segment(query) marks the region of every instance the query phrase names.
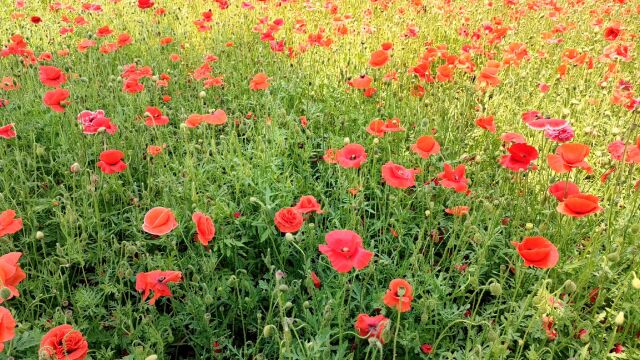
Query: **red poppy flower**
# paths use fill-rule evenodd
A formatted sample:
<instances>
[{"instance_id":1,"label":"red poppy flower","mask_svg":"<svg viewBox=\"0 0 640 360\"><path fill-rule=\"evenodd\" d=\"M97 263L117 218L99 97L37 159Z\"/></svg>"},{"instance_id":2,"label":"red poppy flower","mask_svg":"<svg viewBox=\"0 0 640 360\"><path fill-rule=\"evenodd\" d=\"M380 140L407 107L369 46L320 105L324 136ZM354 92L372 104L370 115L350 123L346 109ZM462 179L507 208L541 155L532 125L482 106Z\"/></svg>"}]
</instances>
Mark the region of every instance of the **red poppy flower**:
<instances>
[{"instance_id":1,"label":"red poppy flower","mask_svg":"<svg viewBox=\"0 0 640 360\"><path fill-rule=\"evenodd\" d=\"M22 218L15 218L16 214L14 210L9 209L4 211L0 215L0 237L10 234L14 234L22 229L23 223Z\"/></svg>"},{"instance_id":2,"label":"red poppy flower","mask_svg":"<svg viewBox=\"0 0 640 360\"><path fill-rule=\"evenodd\" d=\"M508 148L509 155L503 155L500 160L500 164L504 167L513 171L526 171L532 166L532 162L538 158L538 151L533 147L527 144L521 143L516 143Z\"/></svg>"},{"instance_id":3,"label":"red poppy flower","mask_svg":"<svg viewBox=\"0 0 640 360\"><path fill-rule=\"evenodd\" d=\"M86 110L78 114L77 120L83 127L83 134L96 134L103 131L109 134L113 135L118 129L117 125L113 124L110 118L105 117L105 112L102 110L97 110L94 112Z\"/></svg>"},{"instance_id":4,"label":"red poppy flower","mask_svg":"<svg viewBox=\"0 0 640 360\"><path fill-rule=\"evenodd\" d=\"M14 129L14 123L13 123L0 127L0 137L7 139L10 139L16 137L16 132Z\"/></svg>"},{"instance_id":5,"label":"red poppy flower","mask_svg":"<svg viewBox=\"0 0 640 360\"><path fill-rule=\"evenodd\" d=\"M489 61L486 66L486 67L482 69L478 77L478 82L481 86L486 87L494 87L500 85L501 81L497 75L500 69L500 64L496 61Z\"/></svg>"},{"instance_id":6,"label":"red poppy flower","mask_svg":"<svg viewBox=\"0 0 640 360\"><path fill-rule=\"evenodd\" d=\"M325 239L326 244L322 244L318 247L320 252L328 257L329 261L336 271L343 273L349 272L353 268L360 270L364 269L369 263L373 257L373 253L363 248L363 242L361 237L355 232L348 230L335 230L326 234Z\"/></svg>"},{"instance_id":7,"label":"red poppy flower","mask_svg":"<svg viewBox=\"0 0 640 360\"><path fill-rule=\"evenodd\" d=\"M128 167L127 164L122 161L124 157L124 153L118 150L107 150L102 152L99 156L100 160L97 165L103 173L107 174L111 174L124 171Z\"/></svg>"},{"instance_id":8,"label":"red poppy flower","mask_svg":"<svg viewBox=\"0 0 640 360\"><path fill-rule=\"evenodd\" d=\"M178 271L164 271L156 270L137 274L135 287L137 292L143 292L142 301L145 301L152 290L154 292L153 296L149 301L149 305L154 305L157 299L161 297L171 297L172 294L167 284L170 283L179 283L182 279L182 273Z\"/></svg>"},{"instance_id":9,"label":"red poppy flower","mask_svg":"<svg viewBox=\"0 0 640 360\"><path fill-rule=\"evenodd\" d=\"M374 338L381 342L379 343L384 343L384 340L382 336L385 328L389 324L389 319L382 315L372 316L362 313L358 315L354 326L360 337L369 338Z\"/></svg>"},{"instance_id":10,"label":"red poppy flower","mask_svg":"<svg viewBox=\"0 0 640 360\"><path fill-rule=\"evenodd\" d=\"M557 330L553 329L554 323L554 319L551 317L544 315L543 314L542 322L543 328L545 331L548 339L552 341L556 339L558 335Z\"/></svg>"},{"instance_id":11,"label":"red poppy flower","mask_svg":"<svg viewBox=\"0 0 640 360\"><path fill-rule=\"evenodd\" d=\"M178 226L178 224L171 209L162 207L154 207L147 212L144 218L144 222L142 227L144 231L150 234L159 236L164 235L170 232Z\"/></svg>"},{"instance_id":12,"label":"red poppy flower","mask_svg":"<svg viewBox=\"0 0 640 360\"><path fill-rule=\"evenodd\" d=\"M546 269L554 267L557 263L559 259L559 254L556 247L544 237L537 236L535 237L525 237L522 242L511 242L513 244L524 261L525 266L528 266Z\"/></svg>"},{"instance_id":13,"label":"red poppy flower","mask_svg":"<svg viewBox=\"0 0 640 360\"><path fill-rule=\"evenodd\" d=\"M376 119L371 121L369 125L366 129L367 132L372 135L380 138L384 137L385 133L384 128L385 124L384 120L378 119Z\"/></svg>"},{"instance_id":14,"label":"red poppy flower","mask_svg":"<svg viewBox=\"0 0 640 360\"><path fill-rule=\"evenodd\" d=\"M400 279L395 279L390 282L389 288L385 294L383 300L384 303L391 308L394 308L401 312L406 312L410 311L411 307L411 303L413 299L413 291L412 287L406 280Z\"/></svg>"},{"instance_id":15,"label":"red poppy flower","mask_svg":"<svg viewBox=\"0 0 640 360\"><path fill-rule=\"evenodd\" d=\"M286 233L294 233L298 231L302 227L304 220L302 216L295 208L291 207L287 207L280 210L276 213L274 218L274 222L279 231Z\"/></svg>"},{"instance_id":16,"label":"red poppy flower","mask_svg":"<svg viewBox=\"0 0 640 360\"><path fill-rule=\"evenodd\" d=\"M500 136L501 140L507 143L526 143L526 140L524 136L518 133L514 133L510 132L508 133L504 133Z\"/></svg>"},{"instance_id":17,"label":"red poppy flower","mask_svg":"<svg viewBox=\"0 0 640 360\"><path fill-rule=\"evenodd\" d=\"M152 156L156 156L162 153L163 149L163 147L155 145L149 145L147 148L147 154L151 155Z\"/></svg>"},{"instance_id":18,"label":"red poppy flower","mask_svg":"<svg viewBox=\"0 0 640 360\"><path fill-rule=\"evenodd\" d=\"M339 165L344 168L360 168L367 158L367 154L364 147L359 144L348 144L341 149L337 151L336 155L336 159Z\"/></svg>"},{"instance_id":19,"label":"red poppy flower","mask_svg":"<svg viewBox=\"0 0 640 360\"><path fill-rule=\"evenodd\" d=\"M395 188L403 189L411 187L415 185L415 175L417 171L413 169L408 169L400 165L396 164L392 162L388 162L382 166L382 176L387 185L391 186Z\"/></svg>"},{"instance_id":20,"label":"red poppy flower","mask_svg":"<svg viewBox=\"0 0 640 360\"><path fill-rule=\"evenodd\" d=\"M577 185L571 182L565 181L558 181L550 186L548 190L557 200L561 202L565 200L569 196L581 193Z\"/></svg>"},{"instance_id":21,"label":"red poppy flower","mask_svg":"<svg viewBox=\"0 0 640 360\"><path fill-rule=\"evenodd\" d=\"M66 78L64 74L61 70L56 67L52 66L40 66L39 71L39 78L43 85L50 87L58 87L66 82Z\"/></svg>"},{"instance_id":22,"label":"red poppy flower","mask_svg":"<svg viewBox=\"0 0 640 360\"><path fill-rule=\"evenodd\" d=\"M422 136L417 139L415 144L411 145L411 150L418 154L422 158L427 158L432 155L438 154L440 151L440 144L431 136Z\"/></svg>"},{"instance_id":23,"label":"red poppy flower","mask_svg":"<svg viewBox=\"0 0 640 360\"><path fill-rule=\"evenodd\" d=\"M373 79L367 75L362 75L348 82L348 85L356 89L364 90L369 89Z\"/></svg>"},{"instance_id":24,"label":"red poppy flower","mask_svg":"<svg viewBox=\"0 0 640 360\"><path fill-rule=\"evenodd\" d=\"M451 188L458 192L466 192L468 189L468 184L469 180L463 176L465 175L466 168L464 164L460 164L454 169L448 163L444 163L444 172L438 174L439 184L446 188Z\"/></svg>"},{"instance_id":25,"label":"red poppy flower","mask_svg":"<svg viewBox=\"0 0 640 360\"><path fill-rule=\"evenodd\" d=\"M65 108L63 107L69 104L69 102L65 100L70 96L69 90L59 88L54 90L46 92L43 99L43 103L54 111L57 112L64 112Z\"/></svg>"},{"instance_id":26,"label":"red poppy flower","mask_svg":"<svg viewBox=\"0 0 640 360\"><path fill-rule=\"evenodd\" d=\"M145 125L150 127L155 126L160 126L165 125L169 123L169 119L167 116L163 116L161 110L155 107L147 107L145 113L146 117L145 121Z\"/></svg>"},{"instance_id":27,"label":"red poppy flower","mask_svg":"<svg viewBox=\"0 0 640 360\"><path fill-rule=\"evenodd\" d=\"M383 132L400 132L405 131L405 128L401 127L400 124L400 119L396 118L391 118L393 119L388 119L382 127Z\"/></svg>"},{"instance_id":28,"label":"red poppy flower","mask_svg":"<svg viewBox=\"0 0 640 360\"><path fill-rule=\"evenodd\" d=\"M547 162L552 170L557 173L564 173L569 172L574 168L581 168L588 172L589 174L593 172L592 168L585 160L590 151L589 146L576 143L566 143L559 146L556 150L555 154L549 154L547 157Z\"/></svg>"},{"instance_id":29,"label":"red poppy flower","mask_svg":"<svg viewBox=\"0 0 640 360\"><path fill-rule=\"evenodd\" d=\"M88 343L80 331L74 330L71 325L66 324L55 327L45 334L41 340L39 350L39 358L47 359L66 360L83 360L87 357L88 349Z\"/></svg>"},{"instance_id":30,"label":"red poppy flower","mask_svg":"<svg viewBox=\"0 0 640 360\"><path fill-rule=\"evenodd\" d=\"M421 350L424 354L429 355L433 353L433 349L432 345L428 344L424 343L426 344L422 344L420 347Z\"/></svg>"},{"instance_id":31,"label":"red poppy flower","mask_svg":"<svg viewBox=\"0 0 640 360\"><path fill-rule=\"evenodd\" d=\"M336 156L336 149L331 148L326 150L325 153L322 158L326 163L331 164L337 164L338 162Z\"/></svg>"},{"instance_id":32,"label":"red poppy flower","mask_svg":"<svg viewBox=\"0 0 640 360\"><path fill-rule=\"evenodd\" d=\"M321 287L321 281L315 272L311 272L310 277L312 281L314 286L316 289L320 289Z\"/></svg>"},{"instance_id":33,"label":"red poppy flower","mask_svg":"<svg viewBox=\"0 0 640 360\"><path fill-rule=\"evenodd\" d=\"M138 8L142 9L146 9L151 8L155 5L154 1L148 0L138 0Z\"/></svg>"},{"instance_id":34,"label":"red poppy flower","mask_svg":"<svg viewBox=\"0 0 640 360\"><path fill-rule=\"evenodd\" d=\"M388 62L390 58L388 52L384 50L377 50L372 53L369 61L369 65L374 68L379 68L384 66Z\"/></svg>"},{"instance_id":35,"label":"red poppy flower","mask_svg":"<svg viewBox=\"0 0 640 360\"><path fill-rule=\"evenodd\" d=\"M622 32L621 28L619 23L614 23L606 28L605 27L604 36L605 40L610 41L615 41L619 36Z\"/></svg>"},{"instance_id":36,"label":"red poppy flower","mask_svg":"<svg viewBox=\"0 0 640 360\"><path fill-rule=\"evenodd\" d=\"M144 90L144 84L140 83L138 77L131 77L127 79L126 79L123 85L122 91L132 94L140 92Z\"/></svg>"},{"instance_id":37,"label":"red poppy flower","mask_svg":"<svg viewBox=\"0 0 640 360\"><path fill-rule=\"evenodd\" d=\"M372 97L376 92L377 94L377 89L372 87L370 87L364 90L363 95L367 97Z\"/></svg>"},{"instance_id":38,"label":"red poppy flower","mask_svg":"<svg viewBox=\"0 0 640 360\"><path fill-rule=\"evenodd\" d=\"M202 244L202 245L207 246L212 239L214 238L216 230L212 219L208 216L200 212L195 212L192 216L192 221L195 223L197 232L194 238Z\"/></svg>"},{"instance_id":39,"label":"red poppy flower","mask_svg":"<svg viewBox=\"0 0 640 360\"><path fill-rule=\"evenodd\" d=\"M269 80L271 79L264 73L259 73L254 76L250 82L250 86L249 86L251 90L266 90L270 85Z\"/></svg>"},{"instance_id":40,"label":"red poppy flower","mask_svg":"<svg viewBox=\"0 0 640 360\"><path fill-rule=\"evenodd\" d=\"M225 111L220 109L216 109L212 114L209 114L203 115L203 121L208 124L213 125L222 125L226 123L227 119L227 115Z\"/></svg>"},{"instance_id":41,"label":"red poppy flower","mask_svg":"<svg viewBox=\"0 0 640 360\"><path fill-rule=\"evenodd\" d=\"M602 207L599 206L599 201L598 197L594 195L584 194L579 193L567 196L564 201L558 204L557 211L565 215L578 218L583 217L602 211Z\"/></svg>"},{"instance_id":42,"label":"red poppy flower","mask_svg":"<svg viewBox=\"0 0 640 360\"><path fill-rule=\"evenodd\" d=\"M14 338L15 336L15 332L16 322L12 315L10 311L4 307L0 307L0 352L4 351L4 343Z\"/></svg>"},{"instance_id":43,"label":"red poppy flower","mask_svg":"<svg viewBox=\"0 0 640 360\"><path fill-rule=\"evenodd\" d=\"M558 130L565 127L569 125L567 121L562 119L544 118L535 118L525 122L529 128L536 130Z\"/></svg>"},{"instance_id":44,"label":"red poppy flower","mask_svg":"<svg viewBox=\"0 0 640 360\"><path fill-rule=\"evenodd\" d=\"M0 288L7 288L9 291L9 296L5 298L0 297L0 304L7 300L20 295L19 291L17 287L21 281L25 280L26 275L19 265L19 260L22 255L22 252L11 252L0 257Z\"/></svg>"},{"instance_id":45,"label":"red poppy flower","mask_svg":"<svg viewBox=\"0 0 640 360\"><path fill-rule=\"evenodd\" d=\"M496 127L494 122L494 118L493 116L490 116L486 117L481 117L475 120L475 124L479 127L488 131L492 133L496 133Z\"/></svg>"},{"instance_id":46,"label":"red poppy flower","mask_svg":"<svg viewBox=\"0 0 640 360\"><path fill-rule=\"evenodd\" d=\"M640 136L636 139L636 144L626 145L621 141L617 141L613 142L608 146L608 150L613 160L621 161L623 160L628 163L640 163Z\"/></svg>"},{"instance_id":47,"label":"red poppy flower","mask_svg":"<svg viewBox=\"0 0 640 360\"><path fill-rule=\"evenodd\" d=\"M456 216L463 216L467 214L468 214L470 208L467 206L455 206L457 207L450 208L446 208L445 211L448 214Z\"/></svg>"},{"instance_id":48,"label":"red poppy flower","mask_svg":"<svg viewBox=\"0 0 640 360\"><path fill-rule=\"evenodd\" d=\"M317 201L312 195L306 195L302 196L294 208L298 213L304 214L312 212L315 212L319 214L324 213L321 209L321 205Z\"/></svg>"},{"instance_id":49,"label":"red poppy flower","mask_svg":"<svg viewBox=\"0 0 640 360\"><path fill-rule=\"evenodd\" d=\"M112 34L113 32L108 25L107 25L97 29L96 36L100 38L105 37L106 37Z\"/></svg>"}]
</instances>

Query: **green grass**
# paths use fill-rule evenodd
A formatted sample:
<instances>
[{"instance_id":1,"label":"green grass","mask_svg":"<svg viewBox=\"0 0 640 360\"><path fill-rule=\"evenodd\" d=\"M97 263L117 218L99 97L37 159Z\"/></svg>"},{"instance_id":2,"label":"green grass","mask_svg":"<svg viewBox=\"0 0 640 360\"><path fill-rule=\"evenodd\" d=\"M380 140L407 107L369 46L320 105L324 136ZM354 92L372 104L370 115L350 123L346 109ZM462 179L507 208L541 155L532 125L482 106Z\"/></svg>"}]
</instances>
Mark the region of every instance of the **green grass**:
<instances>
[{"instance_id":1,"label":"green grass","mask_svg":"<svg viewBox=\"0 0 640 360\"><path fill-rule=\"evenodd\" d=\"M598 85L609 65L597 60L607 43L601 34L609 21L620 20L627 35L640 33L637 0L621 4L586 1L578 7L561 0L559 20L550 19L545 6L514 21L512 15L528 6L456 1L443 13L442 2L426 1L421 9L399 0L386 10L361 0L337 1L339 15L352 14L347 37L334 34L334 16L320 2L312 12L300 0L277 8L273 0L246 11L235 1L224 11L211 1L157 1L155 9L140 11L132 1L102 2L103 12L70 11L48 12L49 2L29 2L25 9L14 9L14 1L0 0L0 40L5 45L13 34L22 34L37 56L46 50L54 55L49 64L65 71L71 103L62 114L53 112L41 102L46 89L38 80L38 65L24 66L16 55L0 59L0 77L11 76L21 85L18 90L0 92L11 103L0 109L0 126L14 122L18 137L0 140L0 211L12 208L25 223L21 232L0 238L0 254L22 251L21 266L28 276L18 287L21 296L4 302L18 323L14 340L6 343L0 358L36 359L41 336L54 326L70 323L88 339L91 359L143 359L155 353L161 359L379 359L398 359L422 358L421 343L434 346L433 359L602 359L619 343L628 359L640 358L638 289L632 287L633 271L639 274L639 193L632 186L640 177L637 165L612 162L606 146L619 138L629 144L639 135L637 114L609 101L620 78L638 87L639 61L619 62L617 73L603 86ZM499 44L480 43L500 61L508 43L525 42L531 59L499 71L501 85L482 93L473 81L488 59L474 55L475 75L456 71L453 82L427 84L406 71L417 64L427 42L446 45L455 56L469 39L458 36L465 15L470 33L497 16L514 29ZM576 169L568 175L552 173L545 159L557 146L521 122L521 113L530 110L569 120L576 132L575 142L590 145L593 176ZM375 257L365 269L339 275L317 248L329 231L346 228L357 232ZM578 220L559 213L547 189L554 181L569 179L600 199L604 211ZM330 48L312 46L292 60L285 53L274 53L252 28L265 16L284 19L285 26L274 36L295 49L322 26L334 41ZM540 153L537 170L518 175L498 165L498 156L506 154L498 135L504 132L521 132ZM135 274L158 269L182 271L183 282L169 285L174 295L149 307L135 289ZM549 271L526 267L511 242L538 235L548 238L560 251L559 265ZM294 205L301 195L315 195L325 213L312 215L291 239L278 232L272 218L279 209ZM145 90L135 95L122 92L121 66L134 63L172 76L165 89L144 78ZM391 320L386 343L380 347L356 336L353 323L359 313L374 314L376 308ZM345 169L321 161L324 151L344 146L345 140L365 146L369 158L360 169ZM169 234L155 238L141 230L145 213L155 206L171 207L180 226ZM430 184L445 164L466 164L472 193L468 196ZM407 279L415 291L411 311L399 316L381 300L393 278ZM102 109L120 129L115 135L84 135L75 118L80 111ZM416 186L404 191L384 184L379 169L388 161L421 170ZM208 250L195 241L191 214L197 210L212 216L217 232ZM189 75L202 64L205 53L219 56L211 74L224 76L225 86L206 89ZM123 150L128 169L120 174L104 175L96 166L100 152L109 149ZM595 68L570 66L565 80L556 75L563 50L571 48L591 54ZM190 113L202 114L224 108L230 119L224 126L181 127ZM372 119L398 117L407 130L376 139L364 130ZM416 138L432 132L442 146L441 153L426 160L409 151ZM391 62L380 70L368 67L369 54L386 41L394 42ZM347 85L348 79L367 73L379 91L369 99ZM167 126L147 128L142 118L147 106L158 106L171 120ZM110 54L100 54L99 46L127 31L135 42ZM62 16L85 16L88 24L63 37L58 34ZM560 24L574 24L559 44L546 43L540 34ZM268 74L272 85L265 91L249 91L249 81L259 71ZM212 31L200 33L192 23L211 7L213 14ZM495 135L477 128L475 118L493 114L498 130ZM558 337L549 341L542 326L543 315L552 316ZM99 45L80 54L75 47L82 38L94 38ZM448 216L443 209L460 205L471 207L465 217ZM105 40L94 37L96 29L108 24L115 34ZM308 34L294 33L295 19L306 19ZM409 23L420 28L417 38L402 38ZM150 158L146 147L167 144L162 154ZM380 80L388 71L397 70L399 81L387 83ZM423 97L410 96L411 89L419 83L427 89ZM612 166L618 167L605 184L598 177ZM316 290L309 277L313 270L323 285ZM553 309L548 297L561 299L565 306ZM540 82L551 84L550 93L541 93L537 87ZM620 310L626 315L623 325L613 323ZM173 44L159 46L161 37L173 36ZM593 21L602 15L603 29L594 30ZM28 20L38 14L44 21L36 26ZM589 301L593 288L600 288L596 302ZM152 14L160 5L167 10L163 17ZM13 11L27 14L24 19L10 19ZM71 55L61 58L55 52L68 48ZM306 129L299 124L303 114L310 122ZM579 329L588 329L588 336L577 339ZM76 174L68 169L75 162L81 166ZM182 56L179 62L169 61L172 53ZM376 30L369 35L361 30L365 25ZM371 18L362 14L372 7Z\"/></svg>"}]
</instances>

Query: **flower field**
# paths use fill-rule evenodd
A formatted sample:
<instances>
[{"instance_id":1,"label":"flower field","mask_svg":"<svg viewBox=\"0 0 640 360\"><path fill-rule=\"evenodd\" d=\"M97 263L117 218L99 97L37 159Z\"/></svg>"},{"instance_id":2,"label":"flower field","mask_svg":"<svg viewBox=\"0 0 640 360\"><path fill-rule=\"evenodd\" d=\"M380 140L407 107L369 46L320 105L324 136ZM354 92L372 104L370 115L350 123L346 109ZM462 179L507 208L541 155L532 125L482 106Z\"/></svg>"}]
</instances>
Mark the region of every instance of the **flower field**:
<instances>
[{"instance_id":1,"label":"flower field","mask_svg":"<svg viewBox=\"0 0 640 360\"><path fill-rule=\"evenodd\" d=\"M0 0L0 359L143 359L640 359L640 65L636 43L640 35L640 3L635 0L236 0L118 0L70 1Z\"/></svg>"}]
</instances>

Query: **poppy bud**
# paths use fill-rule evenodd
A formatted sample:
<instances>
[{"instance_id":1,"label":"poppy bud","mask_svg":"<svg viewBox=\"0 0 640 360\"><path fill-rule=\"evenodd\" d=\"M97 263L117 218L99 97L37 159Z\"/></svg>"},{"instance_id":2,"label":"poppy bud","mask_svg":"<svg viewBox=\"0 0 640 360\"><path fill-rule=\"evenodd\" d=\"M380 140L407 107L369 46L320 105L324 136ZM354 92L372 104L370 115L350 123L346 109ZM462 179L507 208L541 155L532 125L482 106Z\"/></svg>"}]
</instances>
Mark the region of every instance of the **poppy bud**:
<instances>
[{"instance_id":1,"label":"poppy bud","mask_svg":"<svg viewBox=\"0 0 640 360\"><path fill-rule=\"evenodd\" d=\"M529 230L533 229L534 225L531 223L526 223L525 228L527 229L525 230Z\"/></svg>"},{"instance_id":2,"label":"poppy bud","mask_svg":"<svg viewBox=\"0 0 640 360\"><path fill-rule=\"evenodd\" d=\"M640 279L638 279L635 272L633 272L632 287L636 289L640 289Z\"/></svg>"},{"instance_id":3,"label":"poppy bud","mask_svg":"<svg viewBox=\"0 0 640 360\"><path fill-rule=\"evenodd\" d=\"M377 347L380 350L382 350L382 345L379 340L375 337L369 337L368 339L369 345L373 347Z\"/></svg>"},{"instance_id":4,"label":"poppy bud","mask_svg":"<svg viewBox=\"0 0 640 360\"><path fill-rule=\"evenodd\" d=\"M373 144L378 144L379 142L379 137L378 139L377 137L373 139Z\"/></svg>"},{"instance_id":5,"label":"poppy bud","mask_svg":"<svg viewBox=\"0 0 640 360\"><path fill-rule=\"evenodd\" d=\"M293 304L290 302L286 302L284 306L285 310L289 309L293 307Z\"/></svg>"},{"instance_id":6,"label":"poppy bud","mask_svg":"<svg viewBox=\"0 0 640 360\"><path fill-rule=\"evenodd\" d=\"M81 171L81 165L76 162L70 166L70 172L75 173L77 173Z\"/></svg>"},{"instance_id":7,"label":"poppy bud","mask_svg":"<svg viewBox=\"0 0 640 360\"><path fill-rule=\"evenodd\" d=\"M279 284L278 290L282 292L285 292L289 290L287 289L289 289L287 285L283 284L281 284L280 286Z\"/></svg>"},{"instance_id":8,"label":"poppy bud","mask_svg":"<svg viewBox=\"0 0 640 360\"><path fill-rule=\"evenodd\" d=\"M294 239L294 238L293 234L292 234L288 232L285 235L285 239L288 241L293 241Z\"/></svg>"},{"instance_id":9,"label":"poppy bud","mask_svg":"<svg viewBox=\"0 0 640 360\"><path fill-rule=\"evenodd\" d=\"M429 217L431 215L431 211L430 210L426 210L425 213L425 217Z\"/></svg>"},{"instance_id":10,"label":"poppy bud","mask_svg":"<svg viewBox=\"0 0 640 360\"><path fill-rule=\"evenodd\" d=\"M45 234L41 231L37 231L35 236L37 240L40 240L44 239Z\"/></svg>"},{"instance_id":11,"label":"poppy bud","mask_svg":"<svg viewBox=\"0 0 640 360\"><path fill-rule=\"evenodd\" d=\"M625 312L620 311L617 315L614 320L615 324L619 326L622 326L625 320L624 313Z\"/></svg>"},{"instance_id":12,"label":"poppy bud","mask_svg":"<svg viewBox=\"0 0 640 360\"><path fill-rule=\"evenodd\" d=\"M350 139L349 137L345 137L343 140L343 142L345 145L350 143Z\"/></svg>"},{"instance_id":13,"label":"poppy bud","mask_svg":"<svg viewBox=\"0 0 640 360\"><path fill-rule=\"evenodd\" d=\"M309 301L305 301L303 304L303 306L306 310L307 309L311 308L311 305Z\"/></svg>"},{"instance_id":14,"label":"poppy bud","mask_svg":"<svg viewBox=\"0 0 640 360\"><path fill-rule=\"evenodd\" d=\"M259 201L259 199L255 197L250 197L249 201L252 203L258 203Z\"/></svg>"},{"instance_id":15,"label":"poppy bud","mask_svg":"<svg viewBox=\"0 0 640 360\"><path fill-rule=\"evenodd\" d=\"M480 244L482 242L482 238L480 234L478 233L476 233L472 236L471 241L476 244Z\"/></svg>"},{"instance_id":16,"label":"poppy bud","mask_svg":"<svg viewBox=\"0 0 640 360\"><path fill-rule=\"evenodd\" d=\"M607 255L607 260L608 260L613 263L619 261L620 258L619 253L615 252Z\"/></svg>"},{"instance_id":17,"label":"poppy bud","mask_svg":"<svg viewBox=\"0 0 640 360\"><path fill-rule=\"evenodd\" d=\"M629 228L629 232L634 235L636 235L640 233L640 224L634 224Z\"/></svg>"},{"instance_id":18,"label":"poppy bud","mask_svg":"<svg viewBox=\"0 0 640 360\"><path fill-rule=\"evenodd\" d=\"M184 123L181 123L180 125L180 129L184 131L187 131L188 130L188 126Z\"/></svg>"},{"instance_id":19,"label":"poppy bud","mask_svg":"<svg viewBox=\"0 0 640 360\"><path fill-rule=\"evenodd\" d=\"M145 358L145 360L157 360L158 358L158 356L154 354L155 355L151 355Z\"/></svg>"},{"instance_id":20,"label":"poppy bud","mask_svg":"<svg viewBox=\"0 0 640 360\"><path fill-rule=\"evenodd\" d=\"M202 98L206 97L206 95L207 95L205 91L201 91L198 95L201 99Z\"/></svg>"},{"instance_id":21,"label":"poppy bud","mask_svg":"<svg viewBox=\"0 0 640 360\"><path fill-rule=\"evenodd\" d=\"M276 275L276 280L278 281L284 278L287 275L282 271L278 270L277 272L276 270L275 277Z\"/></svg>"},{"instance_id":22,"label":"poppy bud","mask_svg":"<svg viewBox=\"0 0 640 360\"><path fill-rule=\"evenodd\" d=\"M275 326L273 325L268 325L263 328L263 336L268 338L272 336L277 330Z\"/></svg>"},{"instance_id":23,"label":"poppy bud","mask_svg":"<svg viewBox=\"0 0 640 360\"><path fill-rule=\"evenodd\" d=\"M231 275L228 280L227 283L228 286L233 287L237 286L238 282L237 277L235 275Z\"/></svg>"},{"instance_id":24,"label":"poppy bud","mask_svg":"<svg viewBox=\"0 0 640 360\"><path fill-rule=\"evenodd\" d=\"M204 303L208 305L212 304L213 302L213 297L210 295L206 295L204 298Z\"/></svg>"},{"instance_id":25,"label":"poppy bud","mask_svg":"<svg viewBox=\"0 0 640 360\"><path fill-rule=\"evenodd\" d=\"M44 147L40 145L36 145L36 155L41 156L45 155L46 152Z\"/></svg>"},{"instance_id":26,"label":"poppy bud","mask_svg":"<svg viewBox=\"0 0 640 360\"><path fill-rule=\"evenodd\" d=\"M575 292L577 288L576 284L572 281L571 280L567 280L564 284L563 286L566 292L571 293Z\"/></svg>"},{"instance_id":27,"label":"poppy bud","mask_svg":"<svg viewBox=\"0 0 640 360\"><path fill-rule=\"evenodd\" d=\"M6 300L12 295L10 290L6 287L2 287L4 288L0 289L0 298L3 298L1 299Z\"/></svg>"},{"instance_id":28,"label":"poppy bud","mask_svg":"<svg viewBox=\"0 0 640 360\"><path fill-rule=\"evenodd\" d=\"M502 294L502 289L500 284L496 282L492 282L489 286L490 291L491 295L498 297L499 296Z\"/></svg>"}]
</instances>

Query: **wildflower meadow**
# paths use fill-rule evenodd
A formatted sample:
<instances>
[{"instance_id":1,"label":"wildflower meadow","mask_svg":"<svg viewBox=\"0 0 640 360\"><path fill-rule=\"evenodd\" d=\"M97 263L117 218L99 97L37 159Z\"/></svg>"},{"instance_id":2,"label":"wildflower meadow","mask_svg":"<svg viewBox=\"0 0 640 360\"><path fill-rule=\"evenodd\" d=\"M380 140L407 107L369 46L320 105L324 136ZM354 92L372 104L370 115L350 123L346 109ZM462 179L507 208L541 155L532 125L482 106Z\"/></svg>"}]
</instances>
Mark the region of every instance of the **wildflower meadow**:
<instances>
[{"instance_id":1,"label":"wildflower meadow","mask_svg":"<svg viewBox=\"0 0 640 360\"><path fill-rule=\"evenodd\" d=\"M631 0L0 0L0 359L77 360L260 359L640 359L640 61L640 1Z\"/></svg>"}]
</instances>

